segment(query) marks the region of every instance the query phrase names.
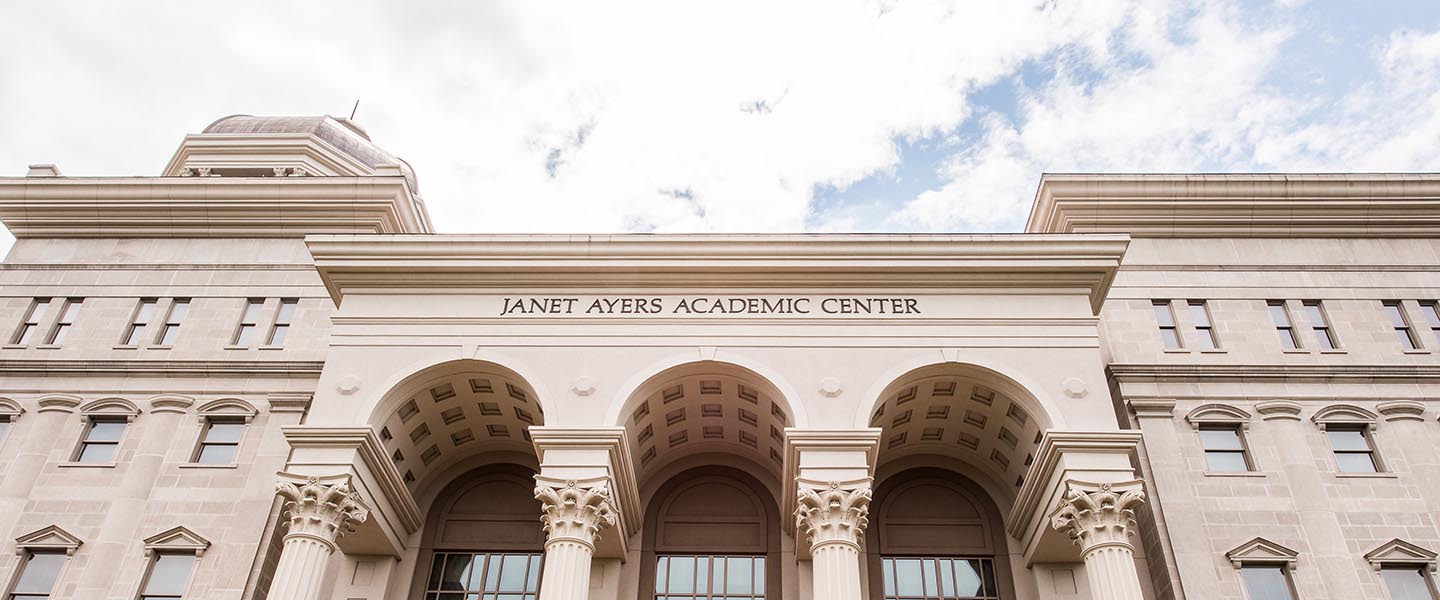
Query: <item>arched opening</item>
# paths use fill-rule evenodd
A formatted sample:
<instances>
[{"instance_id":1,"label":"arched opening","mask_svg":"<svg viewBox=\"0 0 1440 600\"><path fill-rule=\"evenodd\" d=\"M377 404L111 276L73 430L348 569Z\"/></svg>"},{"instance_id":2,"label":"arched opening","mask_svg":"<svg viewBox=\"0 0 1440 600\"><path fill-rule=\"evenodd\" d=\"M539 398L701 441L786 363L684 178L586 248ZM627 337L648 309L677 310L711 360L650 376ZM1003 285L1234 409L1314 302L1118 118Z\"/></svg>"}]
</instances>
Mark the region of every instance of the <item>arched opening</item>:
<instances>
[{"instance_id":1,"label":"arched opening","mask_svg":"<svg viewBox=\"0 0 1440 600\"><path fill-rule=\"evenodd\" d=\"M777 506L771 494L760 481L740 470L727 467L713 466L685 471L664 483L651 501L646 514L641 573L642 599L673 600L700 598L743 598L759 600L780 598L780 525Z\"/></svg>"},{"instance_id":2,"label":"arched opening","mask_svg":"<svg viewBox=\"0 0 1440 600\"><path fill-rule=\"evenodd\" d=\"M504 598L508 600L535 600L539 591L542 556L545 539L539 520L541 511L533 496L533 469L517 465L494 464L472 470L450 482L439 494L429 510L421 540L410 597L437 600L480 598Z\"/></svg>"},{"instance_id":3,"label":"arched opening","mask_svg":"<svg viewBox=\"0 0 1440 600\"><path fill-rule=\"evenodd\" d=\"M906 466L925 464L925 456L936 456L968 465L966 471L1001 504L1011 503L1021 487L1043 434L1052 424L1046 409L1025 389L1004 376L984 368L957 363L946 363L919 368L902 376L887 387L871 409L869 425L883 430L877 468L880 472L894 472Z\"/></svg>"},{"instance_id":4,"label":"arched opening","mask_svg":"<svg viewBox=\"0 0 1440 600\"><path fill-rule=\"evenodd\" d=\"M1015 598L1009 563L1006 559L1007 540L1001 515L986 491L962 475L945 469L921 467L907 470L886 478L877 488L872 503L871 537L867 550L870 597L879 600L921 599L934 600L993 600Z\"/></svg>"},{"instance_id":5,"label":"arched opening","mask_svg":"<svg viewBox=\"0 0 1440 600\"><path fill-rule=\"evenodd\" d=\"M376 431L388 456L413 494L419 499L431 496L459 474L478 464L497 462L486 458L503 457L504 461L532 464L535 460L528 427L544 424L544 412L533 387L515 372L498 364L473 360L456 360L429 367L406 378L394 387L375 408L369 421Z\"/></svg>"},{"instance_id":6,"label":"arched opening","mask_svg":"<svg viewBox=\"0 0 1440 600\"><path fill-rule=\"evenodd\" d=\"M745 368L717 361L700 361L671 368L652 377L636 389L621 412L621 418L635 452L637 476L642 482L673 462L695 454L716 453L740 455L765 468L774 481L779 481L784 455L784 429L793 424L793 413L788 402L768 380Z\"/></svg>"}]
</instances>

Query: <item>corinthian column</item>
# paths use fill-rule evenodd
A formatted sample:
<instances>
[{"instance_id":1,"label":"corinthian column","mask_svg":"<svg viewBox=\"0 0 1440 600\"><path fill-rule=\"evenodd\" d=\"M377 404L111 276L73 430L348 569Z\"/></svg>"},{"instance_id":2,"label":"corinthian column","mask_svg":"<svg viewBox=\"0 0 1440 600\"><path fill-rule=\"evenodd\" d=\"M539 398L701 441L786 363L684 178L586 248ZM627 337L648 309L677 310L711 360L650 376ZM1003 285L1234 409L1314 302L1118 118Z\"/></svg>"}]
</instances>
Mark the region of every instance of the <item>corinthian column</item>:
<instances>
[{"instance_id":1,"label":"corinthian column","mask_svg":"<svg viewBox=\"0 0 1440 600\"><path fill-rule=\"evenodd\" d=\"M829 600L860 600L862 591L859 556L865 528L868 522L868 509L871 498L870 479L842 483L831 482L820 488L815 482L800 480L796 511L797 530L810 545L813 579L813 598Z\"/></svg>"},{"instance_id":2,"label":"corinthian column","mask_svg":"<svg viewBox=\"0 0 1440 600\"><path fill-rule=\"evenodd\" d=\"M592 560L601 530L616 525L616 516L609 503L610 494L604 478L580 481L570 480L562 481L536 476L537 484L534 497L542 503L542 521L547 537L539 600L586 600L588 596Z\"/></svg>"},{"instance_id":3,"label":"corinthian column","mask_svg":"<svg viewBox=\"0 0 1440 600\"><path fill-rule=\"evenodd\" d=\"M314 476L302 481L281 480L277 485L277 493L286 500L285 509L289 519L289 529L283 540L283 547L268 596L272 600L316 600L325 575L324 571L328 560L337 547L336 542L341 535L353 531L353 526L364 522L370 513L345 480L324 481Z\"/></svg>"},{"instance_id":4,"label":"corinthian column","mask_svg":"<svg viewBox=\"0 0 1440 600\"><path fill-rule=\"evenodd\" d=\"M1063 499L1051 515L1051 524L1057 530L1067 532L1081 549L1093 598L1111 600L1143 600L1138 573L1135 566L1133 547L1128 539L1135 525L1133 507L1145 500L1141 481L1096 484L1068 481Z\"/></svg>"}]
</instances>

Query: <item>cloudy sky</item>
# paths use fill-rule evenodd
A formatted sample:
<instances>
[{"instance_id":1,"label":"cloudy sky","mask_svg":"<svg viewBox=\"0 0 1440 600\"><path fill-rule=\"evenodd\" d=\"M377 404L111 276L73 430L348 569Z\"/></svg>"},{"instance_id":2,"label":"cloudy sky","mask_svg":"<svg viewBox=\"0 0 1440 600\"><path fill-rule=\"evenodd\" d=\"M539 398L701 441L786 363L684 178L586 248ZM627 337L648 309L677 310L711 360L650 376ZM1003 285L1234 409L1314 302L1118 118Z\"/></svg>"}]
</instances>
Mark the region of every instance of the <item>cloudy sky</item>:
<instances>
[{"instance_id":1,"label":"cloudy sky","mask_svg":"<svg viewBox=\"0 0 1440 600\"><path fill-rule=\"evenodd\" d=\"M183 137L223 115L346 115L359 98L358 119L376 142L413 164L438 227L447 232L1015 231L1021 228L1042 171L1440 171L1440 7L1435 0L1045 0L872 0L656 2L366 2L12 2L0 10L0 176L23 176L27 164L54 162L68 175L156 175Z\"/></svg>"}]
</instances>

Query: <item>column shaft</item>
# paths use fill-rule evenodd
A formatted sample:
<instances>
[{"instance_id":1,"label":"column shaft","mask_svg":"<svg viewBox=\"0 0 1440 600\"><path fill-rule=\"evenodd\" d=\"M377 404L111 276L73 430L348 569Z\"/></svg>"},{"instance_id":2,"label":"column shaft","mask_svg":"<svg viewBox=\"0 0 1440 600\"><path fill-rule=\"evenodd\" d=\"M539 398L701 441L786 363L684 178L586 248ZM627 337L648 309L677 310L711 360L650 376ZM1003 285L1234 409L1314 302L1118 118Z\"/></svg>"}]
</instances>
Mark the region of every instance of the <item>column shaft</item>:
<instances>
[{"instance_id":1,"label":"column shaft","mask_svg":"<svg viewBox=\"0 0 1440 600\"><path fill-rule=\"evenodd\" d=\"M1094 547L1085 553L1084 557L1092 598L1111 600L1143 600L1139 582L1139 575L1135 566L1133 551L1128 544L1108 544Z\"/></svg>"},{"instance_id":2,"label":"column shaft","mask_svg":"<svg viewBox=\"0 0 1440 600\"><path fill-rule=\"evenodd\" d=\"M556 539L546 544L542 583L539 600L586 600L588 596L593 551L591 547L576 540Z\"/></svg>"},{"instance_id":3,"label":"column shaft","mask_svg":"<svg viewBox=\"0 0 1440 600\"><path fill-rule=\"evenodd\" d=\"M324 569L333 551L333 546L308 535L287 535L283 544L282 554L277 566L268 598L272 600L317 600L323 577Z\"/></svg>"},{"instance_id":4,"label":"column shaft","mask_svg":"<svg viewBox=\"0 0 1440 600\"><path fill-rule=\"evenodd\" d=\"M814 575L813 597L817 599L836 600L860 600L861 594L860 564L858 547L848 543L827 543L816 545L812 550L812 568Z\"/></svg>"}]
</instances>

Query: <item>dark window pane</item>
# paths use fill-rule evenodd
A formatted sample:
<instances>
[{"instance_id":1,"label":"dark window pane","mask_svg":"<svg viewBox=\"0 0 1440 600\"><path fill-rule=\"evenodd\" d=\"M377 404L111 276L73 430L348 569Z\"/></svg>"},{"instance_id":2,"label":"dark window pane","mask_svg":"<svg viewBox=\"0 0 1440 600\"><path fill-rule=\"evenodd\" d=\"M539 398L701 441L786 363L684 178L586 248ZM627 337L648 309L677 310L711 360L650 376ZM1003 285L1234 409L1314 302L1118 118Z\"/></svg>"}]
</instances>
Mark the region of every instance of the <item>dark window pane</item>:
<instances>
[{"instance_id":1,"label":"dark window pane","mask_svg":"<svg viewBox=\"0 0 1440 600\"><path fill-rule=\"evenodd\" d=\"M183 594L188 584L195 559L195 555L173 554L161 554L153 564L150 576L145 587L145 594L172 595L178 596Z\"/></svg>"},{"instance_id":2,"label":"dark window pane","mask_svg":"<svg viewBox=\"0 0 1440 600\"><path fill-rule=\"evenodd\" d=\"M457 554L449 556L442 576L440 590L464 590L466 577L470 564L470 555Z\"/></svg>"},{"instance_id":3,"label":"dark window pane","mask_svg":"<svg viewBox=\"0 0 1440 600\"><path fill-rule=\"evenodd\" d=\"M1242 574L1250 600L1293 600L1287 578L1282 566L1247 566L1242 569Z\"/></svg>"},{"instance_id":4,"label":"dark window pane","mask_svg":"<svg viewBox=\"0 0 1440 600\"><path fill-rule=\"evenodd\" d=\"M1380 571L1389 591L1391 600L1434 600L1425 569L1414 567L1387 567Z\"/></svg>"},{"instance_id":5,"label":"dark window pane","mask_svg":"<svg viewBox=\"0 0 1440 600\"><path fill-rule=\"evenodd\" d=\"M118 445L111 443L86 443L83 447L77 462L92 463L103 463L114 462Z\"/></svg>"},{"instance_id":6,"label":"dark window pane","mask_svg":"<svg viewBox=\"0 0 1440 600\"><path fill-rule=\"evenodd\" d=\"M58 553L39 553L30 555L13 590L14 593L28 593L49 594L53 588L66 556Z\"/></svg>"},{"instance_id":7,"label":"dark window pane","mask_svg":"<svg viewBox=\"0 0 1440 600\"><path fill-rule=\"evenodd\" d=\"M1326 432L1333 449L1339 451L1370 451L1371 449L1367 439L1362 431L1354 429L1337 429L1331 428Z\"/></svg>"},{"instance_id":8,"label":"dark window pane","mask_svg":"<svg viewBox=\"0 0 1440 600\"><path fill-rule=\"evenodd\" d=\"M1377 472L1377 467L1370 453L1346 453L1336 453L1337 465L1342 472L1353 473L1370 473Z\"/></svg>"},{"instance_id":9,"label":"dark window pane","mask_svg":"<svg viewBox=\"0 0 1440 600\"><path fill-rule=\"evenodd\" d=\"M1200 430L1200 434L1204 448L1208 450L1242 450L1243 446L1237 428L1205 428Z\"/></svg>"},{"instance_id":10,"label":"dark window pane","mask_svg":"<svg viewBox=\"0 0 1440 600\"><path fill-rule=\"evenodd\" d=\"M98 442L117 442L121 439L126 426L126 422L96 421L92 425L86 439L87 441Z\"/></svg>"},{"instance_id":11,"label":"dark window pane","mask_svg":"<svg viewBox=\"0 0 1440 600\"><path fill-rule=\"evenodd\" d=\"M227 442L238 443L244 430L245 426L243 423L219 422L212 422L209 427L205 439L206 442Z\"/></svg>"},{"instance_id":12,"label":"dark window pane","mask_svg":"<svg viewBox=\"0 0 1440 600\"><path fill-rule=\"evenodd\" d=\"M199 454L195 462L199 464L230 464L234 462L237 446L229 444L207 444L202 446Z\"/></svg>"},{"instance_id":13,"label":"dark window pane","mask_svg":"<svg viewBox=\"0 0 1440 600\"><path fill-rule=\"evenodd\" d=\"M1245 472L1249 471L1248 465L1242 452L1227 451L1212 451L1206 453L1206 457L1209 471L1220 473L1230 473Z\"/></svg>"}]
</instances>

